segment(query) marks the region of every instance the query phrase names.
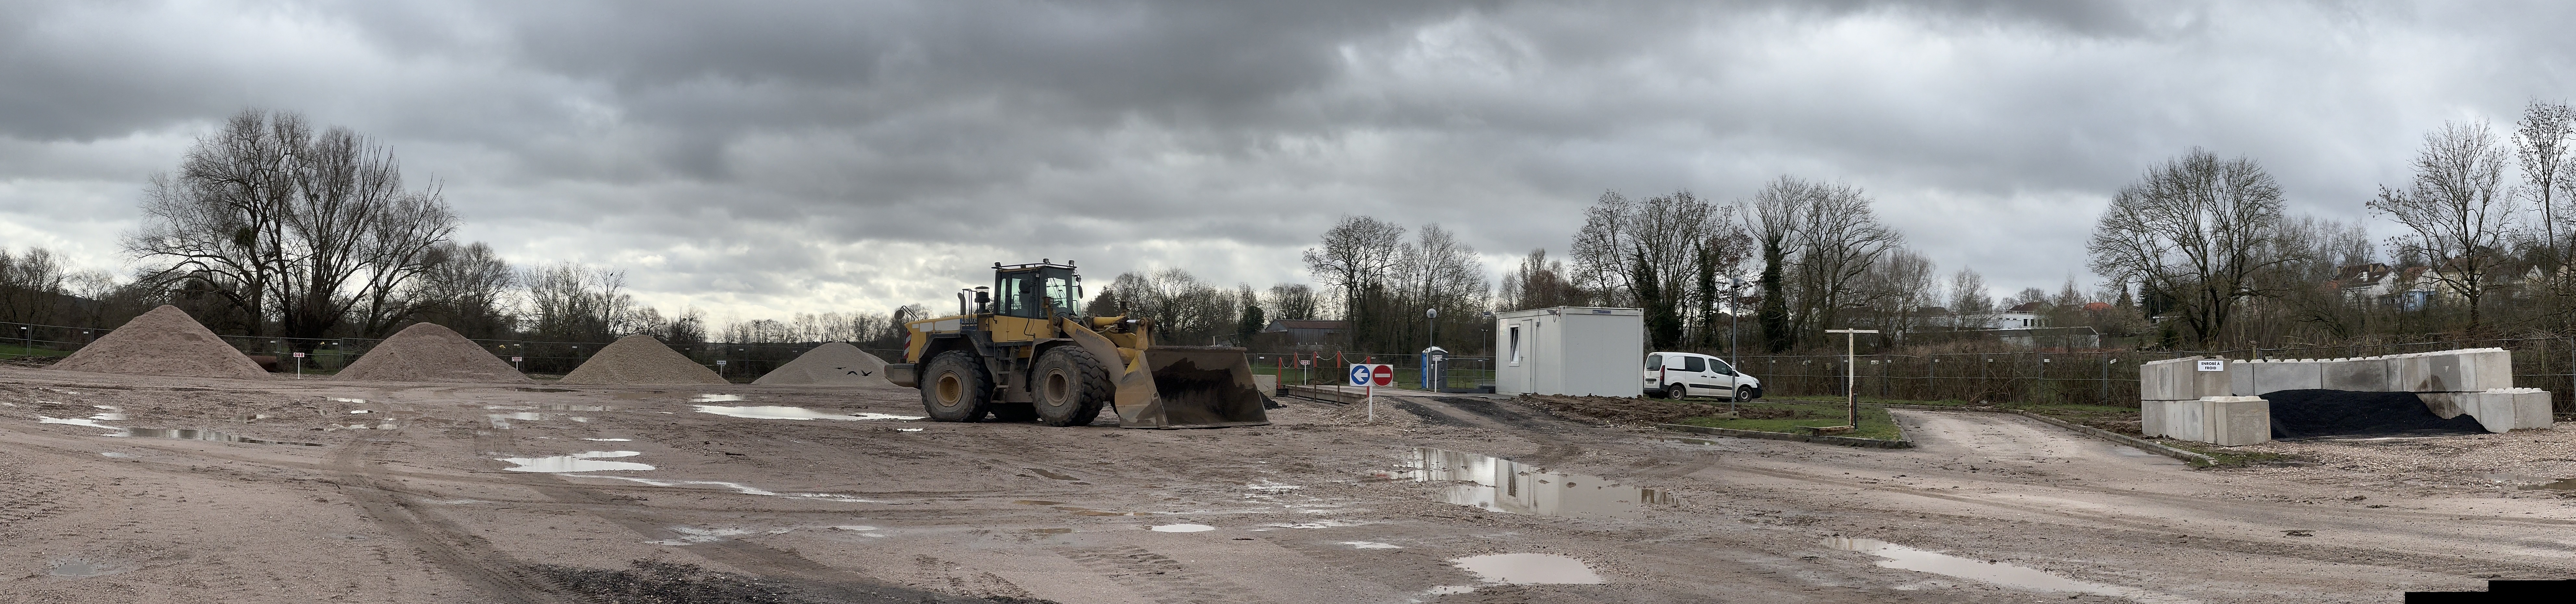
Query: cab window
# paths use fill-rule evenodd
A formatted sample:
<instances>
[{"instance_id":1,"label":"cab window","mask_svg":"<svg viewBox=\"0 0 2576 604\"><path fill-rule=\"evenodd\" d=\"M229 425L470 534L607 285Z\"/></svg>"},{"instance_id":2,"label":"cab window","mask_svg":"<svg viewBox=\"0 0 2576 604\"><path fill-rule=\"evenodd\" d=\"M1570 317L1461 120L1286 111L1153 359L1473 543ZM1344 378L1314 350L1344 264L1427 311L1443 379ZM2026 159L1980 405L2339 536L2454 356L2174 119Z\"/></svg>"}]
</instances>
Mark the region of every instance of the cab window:
<instances>
[{"instance_id":1,"label":"cab window","mask_svg":"<svg viewBox=\"0 0 2576 604\"><path fill-rule=\"evenodd\" d=\"M999 274L994 291L995 313L1005 316L1032 318L1044 318L1043 301L1038 298L1037 275L1031 272Z\"/></svg>"},{"instance_id":2,"label":"cab window","mask_svg":"<svg viewBox=\"0 0 2576 604\"><path fill-rule=\"evenodd\" d=\"M1686 372L1700 372L1705 371L1707 367L1703 358L1694 356L1680 357L1683 362L1682 370Z\"/></svg>"},{"instance_id":3,"label":"cab window","mask_svg":"<svg viewBox=\"0 0 2576 604\"><path fill-rule=\"evenodd\" d=\"M1730 365L1720 359L1709 359L1714 371L1721 374L1733 375L1735 372Z\"/></svg>"}]
</instances>

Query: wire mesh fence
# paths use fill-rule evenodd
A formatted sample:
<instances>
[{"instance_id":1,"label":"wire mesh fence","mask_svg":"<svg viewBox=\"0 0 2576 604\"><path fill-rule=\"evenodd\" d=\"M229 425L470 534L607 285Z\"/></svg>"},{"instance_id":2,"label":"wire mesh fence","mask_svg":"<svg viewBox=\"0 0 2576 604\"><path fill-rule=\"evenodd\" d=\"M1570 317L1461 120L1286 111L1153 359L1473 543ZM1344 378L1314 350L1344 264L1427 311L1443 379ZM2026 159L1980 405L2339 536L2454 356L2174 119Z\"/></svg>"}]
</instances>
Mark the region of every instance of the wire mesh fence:
<instances>
[{"instance_id":1,"label":"wire mesh fence","mask_svg":"<svg viewBox=\"0 0 2576 604\"><path fill-rule=\"evenodd\" d=\"M1909 400L2042 404L2091 404L2135 408L2139 403L2139 364L2149 361L2197 355L2231 359L2321 359L2362 357L2471 348L2502 348L2513 352L2514 386L2550 390L2557 413L2576 411L2569 398L2576 390L2576 337L2527 337L2387 344L2245 349L2193 352L2008 352L1914 355L1859 355L1847 369L1845 355L1748 355L1740 358L1739 368L1762 380L1767 394L1843 396L1847 381L1863 397Z\"/></svg>"}]
</instances>

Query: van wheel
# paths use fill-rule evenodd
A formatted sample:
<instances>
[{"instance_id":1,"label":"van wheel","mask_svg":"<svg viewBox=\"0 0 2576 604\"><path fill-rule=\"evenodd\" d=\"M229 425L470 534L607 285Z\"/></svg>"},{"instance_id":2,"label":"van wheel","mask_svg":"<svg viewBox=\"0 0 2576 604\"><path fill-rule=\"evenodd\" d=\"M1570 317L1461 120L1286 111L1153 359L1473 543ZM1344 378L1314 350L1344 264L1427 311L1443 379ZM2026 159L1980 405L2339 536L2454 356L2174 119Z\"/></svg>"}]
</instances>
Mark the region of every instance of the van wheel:
<instances>
[{"instance_id":1,"label":"van wheel","mask_svg":"<svg viewBox=\"0 0 2576 604\"><path fill-rule=\"evenodd\" d=\"M934 357L925 367L918 382L926 412L933 420L945 422L982 422L991 412L992 380L972 353L965 351L949 351Z\"/></svg>"},{"instance_id":2,"label":"van wheel","mask_svg":"<svg viewBox=\"0 0 2576 604\"><path fill-rule=\"evenodd\" d=\"M1746 401L1752 398L1750 387L1738 387L1735 391L1730 400L1734 402L1741 402Z\"/></svg>"},{"instance_id":3,"label":"van wheel","mask_svg":"<svg viewBox=\"0 0 2576 604\"><path fill-rule=\"evenodd\" d=\"M1686 386L1677 383L1675 384L1670 384L1665 387L1666 398L1671 399L1678 399L1687 398L1687 393Z\"/></svg>"}]
</instances>

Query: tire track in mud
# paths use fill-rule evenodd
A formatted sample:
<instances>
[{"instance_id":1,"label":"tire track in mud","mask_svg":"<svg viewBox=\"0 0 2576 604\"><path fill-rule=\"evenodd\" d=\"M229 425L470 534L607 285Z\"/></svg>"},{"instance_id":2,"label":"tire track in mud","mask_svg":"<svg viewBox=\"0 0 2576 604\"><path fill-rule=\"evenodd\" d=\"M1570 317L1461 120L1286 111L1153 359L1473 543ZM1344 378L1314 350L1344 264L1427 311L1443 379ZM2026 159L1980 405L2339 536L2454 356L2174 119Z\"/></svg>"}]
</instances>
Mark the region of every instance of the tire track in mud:
<instances>
[{"instance_id":1,"label":"tire track in mud","mask_svg":"<svg viewBox=\"0 0 2576 604\"><path fill-rule=\"evenodd\" d=\"M539 580L520 573L524 565L481 538L406 503L394 491L383 488L369 474L370 452L389 442L372 435L342 447L332 463L342 494L358 505L365 517L418 550L421 558L482 591L494 602L529 604L561 601Z\"/></svg>"},{"instance_id":2,"label":"tire track in mud","mask_svg":"<svg viewBox=\"0 0 2576 604\"><path fill-rule=\"evenodd\" d=\"M1249 604L1265 604L1269 601L1258 597L1258 591L1226 580L1215 575L1191 570L1172 558L1135 546L1064 549L1056 553L1162 604L1189 604L1207 602L1231 602Z\"/></svg>"},{"instance_id":3,"label":"tire track in mud","mask_svg":"<svg viewBox=\"0 0 2576 604\"><path fill-rule=\"evenodd\" d=\"M26 472L24 463L11 458L0 458L0 532L24 528L28 523L55 515L63 509L58 493L64 489L60 481Z\"/></svg>"}]
</instances>

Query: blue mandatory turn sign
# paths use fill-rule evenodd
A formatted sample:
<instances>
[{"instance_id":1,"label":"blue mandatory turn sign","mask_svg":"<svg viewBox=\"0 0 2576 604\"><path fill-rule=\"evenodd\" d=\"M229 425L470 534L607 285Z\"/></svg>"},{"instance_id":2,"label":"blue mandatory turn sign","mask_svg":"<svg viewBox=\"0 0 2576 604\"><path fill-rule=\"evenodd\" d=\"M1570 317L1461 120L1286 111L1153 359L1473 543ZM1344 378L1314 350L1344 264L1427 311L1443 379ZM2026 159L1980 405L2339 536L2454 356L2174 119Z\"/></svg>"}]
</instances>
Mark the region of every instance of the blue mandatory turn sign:
<instances>
[{"instance_id":1,"label":"blue mandatory turn sign","mask_svg":"<svg viewBox=\"0 0 2576 604\"><path fill-rule=\"evenodd\" d=\"M1391 364L1352 364L1350 368L1349 382L1350 386L1391 386L1394 376L1394 370Z\"/></svg>"},{"instance_id":2,"label":"blue mandatory turn sign","mask_svg":"<svg viewBox=\"0 0 2576 604\"><path fill-rule=\"evenodd\" d=\"M1367 386L1371 384L1373 372L1371 365L1354 364L1350 366L1349 385L1354 386Z\"/></svg>"}]
</instances>

